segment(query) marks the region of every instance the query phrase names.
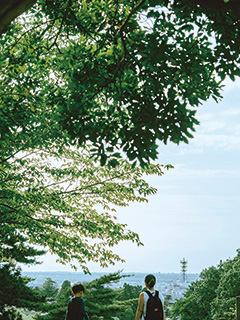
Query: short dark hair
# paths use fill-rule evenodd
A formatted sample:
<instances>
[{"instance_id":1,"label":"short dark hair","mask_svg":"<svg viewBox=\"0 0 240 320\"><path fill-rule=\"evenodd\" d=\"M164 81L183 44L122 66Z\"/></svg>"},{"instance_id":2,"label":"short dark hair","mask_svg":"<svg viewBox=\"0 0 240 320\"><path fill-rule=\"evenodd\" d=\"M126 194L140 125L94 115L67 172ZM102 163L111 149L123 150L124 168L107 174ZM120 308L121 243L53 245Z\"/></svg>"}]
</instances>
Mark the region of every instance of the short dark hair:
<instances>
[{"instance_id":1,"label":"short dark hair","mask_svg":"<svg viewBox=\"0 0 240 320\"><path fill-rule=\"evenodd\" d=\"M146 285L150 288L152 288L156 283L156 277L154 275L150 274L146 276L145 279Z\"/></svg>"},{"instance_id":2,"label":"short dark hair","mask_svg":"<svg viewBox=\"0 0 240 320\"><path fill-rule=\"evenodd\" d=\"M72 290L74 294L76 294L80 292L84 292L84 286L81 284L75 284L72 286Z\"/></svg>"}]
</instances>

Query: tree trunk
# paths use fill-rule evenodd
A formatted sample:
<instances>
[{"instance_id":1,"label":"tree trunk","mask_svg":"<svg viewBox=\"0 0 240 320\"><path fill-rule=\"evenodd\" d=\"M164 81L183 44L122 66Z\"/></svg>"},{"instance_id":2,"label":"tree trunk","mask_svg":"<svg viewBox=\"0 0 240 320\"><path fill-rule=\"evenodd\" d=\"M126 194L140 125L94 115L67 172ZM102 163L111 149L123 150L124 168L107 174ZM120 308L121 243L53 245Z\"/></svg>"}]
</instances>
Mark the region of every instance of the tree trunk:
<instances>
[{"instance_id":1,"label":"tree trunk","mask_svg":"<svg viewBox=\"0 0 240 320\"><path fill-rule=\"evenodd\" d=\"M240 320L240 296L237 296L236 299L236 320Z\"/></svg>"},{"instance_id":2,"label":"tree trunk","mask_svg":"<svg viewBox=\"0 0 240 320\"><path fill-rule=\"evenodd\" d=\"M37 1L38 0L1 0L0 7L0 35L7 31L8 28L11 22L17 17L34 5Z\"/></svg>"}]
</instances>

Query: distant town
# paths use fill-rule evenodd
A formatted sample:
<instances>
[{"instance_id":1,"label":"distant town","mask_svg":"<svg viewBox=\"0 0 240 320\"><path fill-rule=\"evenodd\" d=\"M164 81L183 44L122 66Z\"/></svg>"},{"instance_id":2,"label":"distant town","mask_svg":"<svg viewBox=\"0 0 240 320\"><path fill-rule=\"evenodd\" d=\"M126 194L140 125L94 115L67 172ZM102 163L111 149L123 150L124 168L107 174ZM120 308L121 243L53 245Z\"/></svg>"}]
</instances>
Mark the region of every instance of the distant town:
<instances>
[{"instance_id":1,"label":"distant town","mask_svg":"<svg viewBox=\"0 0 240 320\"><path fill-rule=\"evenodd\" d=\"M199 274L195 274L190 273L185 275L185 280L182 273L160 273L154 273L157 280L156 289L160 291L164 296L171 295L171 302L173 302L177 299L181 298L189 285L194 281L198 280ZM95 272L90 275L86 275L81 272L23 272L23 275L28 276L34 280L28 285L33 286L42 286L46 278L50 278L54 281L59 288L65 280L69 280L72 284L77 283L86 283L98 278L107 273L99 272ZM121 287L125 283L134 286L140 286L144 287L144 278L147 273L126 273L122 273L125 277L121 278L119 282L110 285L114 288Z\"/></svg>"}]
</instances>

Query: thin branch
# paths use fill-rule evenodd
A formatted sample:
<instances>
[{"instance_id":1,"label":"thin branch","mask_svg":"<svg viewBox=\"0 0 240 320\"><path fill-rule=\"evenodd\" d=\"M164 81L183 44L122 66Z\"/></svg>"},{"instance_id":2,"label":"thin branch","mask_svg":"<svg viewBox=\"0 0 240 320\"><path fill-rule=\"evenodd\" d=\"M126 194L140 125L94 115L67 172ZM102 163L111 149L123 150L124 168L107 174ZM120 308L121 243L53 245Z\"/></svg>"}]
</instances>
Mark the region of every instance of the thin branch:
<instances>
[{"instance_id":1,"label":"thin branch","mask_svg":"<svg viewBox=\"0 0 240 320\"><path fill-rule=\"evenodd\" d=\"M94 40L96 40L87 29L86 29L78 22L77 21L76 25L81 31L83 31L84 34L86 34ZM69 10L74 20L75 21L76 21L78 20L75 14L71 9L71 7ZM94 32L93 32L91 33L96 33Z\"/></svg>"},{"instance_id":2,"label":"thin branch","mask_svg":"<svg viewBox=\"0 0 240 320\"><path fill-rule=\"evenodd\" d=\"M34 151L30 153L23 156L24 157L19 158L15 158L13 162L9 163L12 164L14 163L18 160L22 160L34 154L37 154L41 151Z\"/></svg>"},{"instance_id":3,"label":"thin branch","mask_svg":"<svg viewBox=\"0 0 240 320\"><path fill-rule=\"evenodd\" d=\"M54 186L59 185L63 183L66 183L70 181L72 183L74 180L74 178L70 179L69 179L62 181L60 181L49 184L43 187L48 188Z\"/></svg>"},{"instance_id":4,"label":"thin branch","mask_svg":"<svg viewBox=\"0 0 240 320\"><path fill-rule=\"evenodd\" d=\"M3 203L0 203L0 206L2 206L6 207L15 211L18 209L15 208L10 206Z\"/></svg>"},{"instance_id":5,"label":"thin branch","mask_svg":"<svg viewBox=\"0 0 240 320\"><path fill-rule=\"evenodd\" d=\"M146 2L146 0L142 0L135 6L137 7L134 7L128 16L125 20L120 29L120 33L124 31L123 30L129 21L133 14L135 14L140 7Z\"/></svg>"},{"instance_id":6,"label":"thin branch","mask_svg":"<svg viewBox=\"0 0 240 320\"><path fill-rule=\"evenodd\" d=\"M124 173L120 174L122 175L115 176L110 178L103 181L95 182L97 183L90 184L83 188L83 187L78 189L77 187L76 189L65 192L61 192L56 194L56 195L67 194L73 193L77 191L79 192L95 186L98 185L103 185L107 182L115 179L124 176Z\"/></svg>"},{"instance_id":7,"label":"thin branch","mask_svg":"<svg viewBox=\"0 0 240 320\"><path fill-rule=\"evenodd\" d=\"M13 44L9 45L8 49L9 51L16 46L17 43L27 34L28 34L35 29L36 29L43 26L44 25L50 23L48 22L53 22L56 20L49 20L43 23L40 23L35 26L34 26L27 30L20 36L19 36ZM50 27L50 25L48 25L42 32L40 36L41 37L43 36Z\"/></svg>"},{"instance_id":8,"label":"thin branch","mask_svg":"<svg viewBox=\"0 0 240 320\"><path fill-rule=\"evenodd\" d=\"M13 157L18 153L23 150L24 150L24 147L21 148L14 153L8 157L4 159L5 158L1 158L3 159L0 163L1 164L5 162L6 162Z\"/></svg>"},{"instance_id":9,"label":"thin branch","mask_svg":"<svg viewBox=\"0 0 240 320\"><path fill-rule=\"evenodd\" d=\"M124 51L124 55L120 61L112 77L103 85L94 93L90 99L90 100L94 99L96 95L102 91L102 89L109 85L109 84L113 82L116 77L118 72L123 64L126 58L127 53L128 53L123 33L124 29L132 16L136 13L139 8L147 1L145 0L141 0L132 10L128 16L125 20L120 28L119 32L121 40L123 45Z\"/></svg>"},{"instance_id":10,"label":"thin branch","mask_svg":"<svg viewBox=\"0 0 240 320\"><path fill-rule=\"evenodd\" d=\"M132 10L125 20L121 27L120 28L119 35L120 33L120 38L121 38L124 49L124 56L121 61L120 64L121 65L124 61L126 57L127 53L127 50L125 41L123 33L124 29L128 23L130 19L137 11L146 1L147 0L141 0ZM120 65L119 68L120 70Z\"/></svg>"},{"instance_id":11,"label":"thin branch","mask_svg":"<svg viewBox=\"0 0 240 320\"><path fill-rule=\"evenodd\" d=\"M48 50L52 50L51 49L55 44L60 54L62 54L62 53L59 48L57 44L57 40L61 32L63 27L63 23L65 22L68 10L69 10L71 2L71 0L68 0L67 6L66 7L65 12L62 19L60 26L54 41L51 46L50 46Z\"/></svg>"}]
</instances>

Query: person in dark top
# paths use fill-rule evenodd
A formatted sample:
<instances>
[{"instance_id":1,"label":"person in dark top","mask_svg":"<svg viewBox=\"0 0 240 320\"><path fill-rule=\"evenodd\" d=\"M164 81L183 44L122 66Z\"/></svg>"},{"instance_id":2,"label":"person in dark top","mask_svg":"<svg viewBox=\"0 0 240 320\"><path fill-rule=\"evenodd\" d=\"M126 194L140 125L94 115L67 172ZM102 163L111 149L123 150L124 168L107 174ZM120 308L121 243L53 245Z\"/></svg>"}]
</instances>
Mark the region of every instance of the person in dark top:
<instances>
[{"instance_id":1,"label":"person in dark top","mask_svg":"<svg viewBox=\"0 0 240 320\"><path fill-rule=\"evenodd\" d=\"M83 299L84 289L83 285L81 284L75 284L74 286L73 284L72 291L73 297L71 301L69 303L66 318L66 320L81 320L85 319L86 320L90 320L85 308L85 304Z\"/></svg>"}]
</instances>

